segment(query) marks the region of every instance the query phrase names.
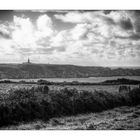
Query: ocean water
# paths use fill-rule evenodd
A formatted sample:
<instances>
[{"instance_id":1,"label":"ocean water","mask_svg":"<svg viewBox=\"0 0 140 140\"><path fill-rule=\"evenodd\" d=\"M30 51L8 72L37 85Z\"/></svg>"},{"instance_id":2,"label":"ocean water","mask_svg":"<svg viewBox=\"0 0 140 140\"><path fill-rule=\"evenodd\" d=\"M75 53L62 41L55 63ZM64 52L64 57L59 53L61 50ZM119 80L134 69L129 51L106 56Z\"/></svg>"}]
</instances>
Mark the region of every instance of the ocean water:
<instances>
[{"instance_id":1,"label":"ocean water","mask_svg":"<svg viewBox=\"0 0 140 140\"><path fill-rule=\"evenodd\" d=\"M39 80L40 79L41 79L53 82L65 82L63 81L70 82L74 81L83 82L96 83L105 81L106 80L115 80L119 78L123 78L135 80L140 80L140 76L113 76L111 77L96 77L82 78L46 78L32 79L9 79L8 80L17 81L22 81L20 80L29 81L35 81L35 82ZM6 80L8 79L2 79L2 80Z\"/></svg>"}]
</instances>

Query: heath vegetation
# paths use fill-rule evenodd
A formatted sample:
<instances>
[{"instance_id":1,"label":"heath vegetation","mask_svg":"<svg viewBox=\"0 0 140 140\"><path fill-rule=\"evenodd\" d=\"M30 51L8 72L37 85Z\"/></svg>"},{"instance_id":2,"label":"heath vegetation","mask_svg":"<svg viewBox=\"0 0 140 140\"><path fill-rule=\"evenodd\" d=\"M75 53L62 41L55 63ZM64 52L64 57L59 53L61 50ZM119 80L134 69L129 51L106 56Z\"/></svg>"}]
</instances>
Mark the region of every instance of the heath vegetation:
<instances>
[{"instance_id":1,"label":"heath vegetation","mask_svg":"<svg viewBox=\"0 0 140 140\"><path fill-rule=\"evenodd\" d=\"M116 94L109 92L101 90L100 91L94 90L95 91L78 90L75 88L65 88L54 90L49 90L48 86L44 85L37 85L39 86L35 86L26 88L12 88L6 92L8 93L6 94L2 93L1 95L0 93L0 126L3 126L11 124L16 124L20 122L27 122L35 120L40 120L47 121L51 118L54 117L58 117L75 115L84 113L99 112L117 107L124 106L134 106L140 104L140 88L138 87L133 89L125 88L130 90L122 90Z\"/></svg>"}]
</instances>

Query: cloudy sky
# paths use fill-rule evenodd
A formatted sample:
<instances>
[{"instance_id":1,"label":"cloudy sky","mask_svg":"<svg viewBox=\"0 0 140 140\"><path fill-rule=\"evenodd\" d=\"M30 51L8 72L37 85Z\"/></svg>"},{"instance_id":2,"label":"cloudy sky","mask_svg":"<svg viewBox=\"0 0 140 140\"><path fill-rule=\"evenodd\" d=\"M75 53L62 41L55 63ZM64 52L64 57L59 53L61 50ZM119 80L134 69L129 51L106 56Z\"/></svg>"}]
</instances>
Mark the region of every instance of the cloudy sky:
<instances>
[{"instance_id":1,"label":"cloudy sky","mask_svg":"<svg viewBox=\"0 0 140 140\"><path fill-rule=\"evenodd\" d=\"M18 11L0 11L0 63L21 63L28 60L28 56L33 63L42 63L65 64L83 65L94 66L140 66L140 11L86 11L82 10L78 11L68 11L60 10L56 11L34 10L27 11L22 10Z\"/></svg>"}]
</instances>

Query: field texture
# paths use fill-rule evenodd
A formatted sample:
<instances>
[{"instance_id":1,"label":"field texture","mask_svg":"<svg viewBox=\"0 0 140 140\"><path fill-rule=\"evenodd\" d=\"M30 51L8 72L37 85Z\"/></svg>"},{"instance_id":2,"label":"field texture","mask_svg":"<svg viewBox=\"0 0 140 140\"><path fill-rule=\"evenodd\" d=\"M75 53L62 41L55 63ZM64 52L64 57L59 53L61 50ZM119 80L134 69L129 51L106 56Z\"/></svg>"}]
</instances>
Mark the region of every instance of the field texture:
<instances>
[{"instance_id":1,"label":"field texture","mask_svg":"<svg viewBox=\"0 0 140 140\"><path fill-rule=\"evenodd\" d=\"M63 86L55 85L51 85L49 86L50 90L57 90L65 88L75 88L80 91L84 90L89 91L100 90L104 90L110 92L114 94L114 93L118 93L120 85L81 85L73 86L75 85L67 86L68 85ZM9 88L10 89L14 89L13 88L15 89L24 88L37 87L37 85L33 84L10 84L4 83L6 84L2 83L4 84L0 84L0 93L8 93ZM127 85L125 86L129 86L132 88L130 89L136 88L139 86L137 85Z\"/></svg>"},{"instance_id":2,"label":"field texture","mask_svg":"<svg viewBox=\"0 0 140 140\"><path fill-rule=\"evenodd\" d=\"M139 124L137 127L136 123L139 123L139 114L140 94L140 88L137 86L130 86L131 88L119 91L119 86L85 86L87 87L79 86L75 87L51 86L50 85L49 90L47 86L30 85L14 84L1 84L0 99L0 127L4 129L5 127L11 129L10 125L18 126L21 124L31 123L37 121L37 123L41 123L40 125L44 124L46 127L43 129L60 129L53 126L59 125L57 126L59 127L63 125L62 129L103 129L104 126L106 130L107 129L128 129L123 126L119 128L115 126L105 126L110 124L115 125L115 121L116 123L119 118L120 124L124 124L120 121L122 120L127 124L124 120L134 119L130 123L130 125L135 124L136 127L130 127L133 129L139 129ZM66 127L70 125L67 121L62 123L61 124L62 120L67 120L68 117L65 118L65 116L74 116L69 118L72 119L71 124L72 127ZM87 115L81 115L86 119L85 123L83 120L80 122L78 114L89 114ZM102 112L103 111L112 109L117 107L122 107L117 110L108 111L106 112ZM75 127L74 123L79 123L81 124ZM113 121L108 124L103 120L108 121ZM113 114L116 115L116 119L113 119ZM129 106L124 108L121 106ZM39 126L40 130L43 126ZM48 127L48 121L50 125ZM125 112L127 113L125 116Z\"/></svg>"}]
</instances>

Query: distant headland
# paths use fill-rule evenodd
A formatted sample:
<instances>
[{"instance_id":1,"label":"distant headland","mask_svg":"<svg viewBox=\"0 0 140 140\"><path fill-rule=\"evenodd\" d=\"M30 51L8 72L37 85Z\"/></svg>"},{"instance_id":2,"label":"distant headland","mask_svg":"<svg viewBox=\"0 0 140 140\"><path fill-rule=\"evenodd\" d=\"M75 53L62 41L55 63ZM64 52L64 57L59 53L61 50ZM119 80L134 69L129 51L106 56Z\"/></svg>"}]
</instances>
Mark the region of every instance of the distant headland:
<instances>
[{"instance_id":1,"label":"distant headland","mask_svg":"<svg viewBox=\"0 0 140 140\"><path fill-rule=\"evenodd\" d=\"M6 78L13 79L22 79L41 78L78 78L97 77L103 77L120 76L140 76L140 68L135 69L131 68L114 68L95 66L82 66L58 64L42 64L32 63L30 59L28 58L27 62L26 62L19 64L0 64L0 79L8 79Z\"/></svg>"}]
</instances>

